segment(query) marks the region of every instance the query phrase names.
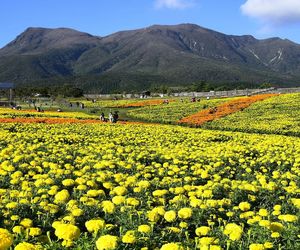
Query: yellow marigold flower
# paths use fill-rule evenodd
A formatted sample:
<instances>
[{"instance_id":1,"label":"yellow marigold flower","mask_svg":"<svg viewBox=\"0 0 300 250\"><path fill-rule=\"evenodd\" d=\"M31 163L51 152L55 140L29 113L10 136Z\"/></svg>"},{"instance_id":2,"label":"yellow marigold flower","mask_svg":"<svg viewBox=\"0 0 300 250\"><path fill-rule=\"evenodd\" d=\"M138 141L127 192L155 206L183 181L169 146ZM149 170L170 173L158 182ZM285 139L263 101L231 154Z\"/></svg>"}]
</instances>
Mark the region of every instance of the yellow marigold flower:
<instances>
[{"instance_id":1,"label":"yellow marigold flower","mask_svg":"<svg viewBox=\"0 0 300 250\"><path fill-rule=\"evenodd\" d=\"M168 222L172 222L176 220L176 212L173 210L169 211L167 211L164 215L164 219Z\"/></svg>"},{"instance_id":2,"label":"yellow marigold flower","mask_svg":"<svg viewBox=\"0 0 300 250\"><path fill-rule=\"evenodd\" d=\"M16 250L39 250L43 248L39 245L35 245L30 243L24 242L20 243L13 249Z\"/></svg>"},{"instance_id":3,"label":"yellow marigold flower","mask_svg":"<svg viewBox=\"0 0 300 250\"><path fill-rule=\"evenodd\" d=\"M107 189L112 190L114 187L113 183L109 182L104 182L103 185L103 187Z\"/></svg>"},{"instance_id":4,"label":"yellow marigold flower","mask_svg":"<svg viewBox=\"0 0 300 250\"><path fill-rule=\"evenodd\" d=\"M177 243L166 243L168 244L164 244L160 249L161 250L183 250L184 248Z\"/></svg>"},{"instance_id":5,"label":"yellow marigold flower","mask_svg":"<svg viewBox=\"0 0 300 250\"><path fill-rule=\"evenodd\" d=\"M280 205L276 205L272 208L276 211L277 211L281 210L282 206Z\"/></svg>"},{"instance_id":6,"label":"yellow marigold flower","mask_svg":"<svg viewBox=\"0 0 300 250\"><path fill-rule=\"evenodd\" d=\"M81 191L83 191L88 189L87 185L81 184L79 184L76 188Z\"/></svg>"},{"instance_id":7,"label":"yellow marigold flower","mask_svg":"<svg viewBox=\"0 0 300 250\"><path fill-rule=\"evenodd\" d=\"M186 222L180 222L179 225L180 228L188 228L188 223Z\"/></svg>"},{"instance_id":8,"label":"yellow marigold flower","mask_svg":"<svg viewBox=\"0 0 300 250\"><path fill-rule=\"evenodd\" d=\"M252 244L249 246L249 250L265 250L265 248L263 244Z\"/></svg>"},{"instance_id":9,"label":"yellow marigold flower","mask_svg":"<svg viewBox=\"0 0 300 250\"><path fill-rule=\"evenodd\" d=\"M5 205L7 206L4 206L8 209L13 209L17 207L18 205L18 203L16 202L11 202Z\"/></svg>"},{"instance_id":10,"label":"yellow marigold flower","mask_svg":"<svg viewBox=\"0 0 300 250\"><path fill-rule=\"evenodd\" d=\"M139 232L147 234L151 232L151 227L149 225L145 224L141 225L138 227L138 232Z\"/></svg>"},{"instance_id":11,"label":"yellow marigold flower","mask_svg":"<svg viewBox=\"0 0 300 250\"><path fill-rule=\"evenodd\" d=\"M232 217L234 214L234 212L230 211L231 212L227 212L226 214L228 217Z\"/></svg>"},{"instance_id":12,"label":"yellow marigold flower","mask_svg":"<svg viewBox=\"0 0 300 250\"><path fill-rule=\"evenodd\" d=\"M279 214L278 219L286 222L294 222L298 220L298 217L296 215L286 214L284 215L280 215Z\"/></svg>"},{"instance_id":13,"label":"yellow marigold flower","mask_svg":"<svg viewBox=\"0 0 300 250\"><path fill-rule=\"evenodd\" d=\"M300 199L298 198L292 198L291 200L292 204L298 208L299 210L300 208Z\"/></svg>"},{"instance_id":14,"label":"yellow marigold flower","mask_svg":"<svg viewBox=\"0 0 300 250\"><path fill-rule=\"evenodd\" d=\"M70 186L74 186L75 185L75 181L72 179L66 179L62 181L63 186L70 187Z\"/></svg>"},{"instance_id":15,"label":"yellow marigold flower","mask_svg":"<svg viewBox=\"0 0 300 250\"><path fill-rule=\"evenodd\" d=\"M32 227L33 223L31 219L26 218L24 219L20 222L20 225L24 226L22 227L28 228Z\"/></svg>"},{"instance_id":16,"label":"yellow marigold flower","mask_svg":"<svg viewBox=\"0 0 300 250\"><path fill-rule=\"evenodd\" d=\"M114 203L113 203L110 201L103 201L102 203L102 207L104 212L109 214L113 214L115 210L115 206Z\"/></svg>"},{"instance_id":17,"label":"yellow marigold flower","mask_svg":"<svg viewBox=\"0 0 300 250\"><path fill-rule=\"evenodd\" d=\"M204 248L206 246L214 245L219 243L219 240L213 237L201 237L199 241L200 249Z\"/></svg>"},{"instance_id":18,"label":"yellow marigold flower","mask_svg":"<svg viewBox=\"0 0 300 250\"><path fill-rule=\"evenodd\" d=\"M279 232L283 231L284 227L283 224L282 224L278 222L272 222L270 225L270 230L274 232Z\"/></svg>"},{"instance_id":19,"label":"yellow marigold flower","mask_svg":"<svg viewBox=\"0 0 300 250\"><path fill-rule=\"evenodd\" d=\"M126 187L122 186L118 186L114 188L112 192L119 196L122 196L126 194L127 192L127 191Z\"/></svg>"},{"instance_id":20,"label":"yellow marigold flower","mask_svg":"<svg viewBox=\"0 0 300 250\"><path fill-rule=\"evenodd\" d=\"M183 208L178 211L178 217L182 219L187 219L191 217L192 215L192 209L190 208L185 207L187 208Z\"/></svg>"},{"instance_id":21,"label":"yellow marigold flower","mask_svg":"<svg viewBox=\"0 0 300 250\"><path fill-rule=\"evenodd\" d=\"M86 227L89 232L97 232L105 227L105 221L101 219L91 219L93 220L86 221L85 224Z\"/></svg>"},{"instance_id":22,"label":"yellow marigold flower","mask_svg":"<svg viewBox=\"0 0 300 250\"><path fill-rule=\"evenodd\" d=\"M138 206L140 203L140 201L135 198L130 197L126 199L126 204L132 206Z\"/></svg>"},{"instance_id":23,"label":"yellow marigold flower","mask_svg":"<svg viewBox=\"0 0 300 250\"><path fill-rule=\"evenodd\" d=\"M272 212L272 215L277 216L281 214L281 211L280 210L276 210Z\"/></svg>"},{"instance_id":24,"label":"yellow marigold flower","mask_svg":"<svg viewBox=\"0 0 300 250\"><path fill-rule=\"evenodd\" d=\"M58 204L67 203L65 202L69 199L70 195L68 191L68 190L65 189L61 191L57 193L56 192L55 199L54 203Z\"/></svg>"},{"instance_id":25,"label":"yellow marigold flower","mask_svg":"<svg viewBox=\"0 0 300 250\"><path fill-rule=\"evenodd\" d=\"M202 226L200 227L195 230L196 235L200 237L200 236L204 236L208 235L208 234L210 231L211 230L210 227L204 226Z\"/></svg>"},{"instance_id":26,"label":"yellow marigold flower","mask_svg":"<svg viewBox=\"0 0 300 250\"><path fill-rule=\"evenodd\" d=\"M0 248L1 250L5 250L9 248L13 243L13 238L9 231L5 229L1 228L0 229Z\"/></svg>"},{"instance_id":27,"label":"yellow marigold flower","mask_svg":"<svg viewBox=\"0 0 300 250\"><path fill-rule=\"evenodd\" d=\"M265 249L269 249L273 248L273 244L270 242L265 242L264 245Z\"/></svg>"},{"instance_id":28,"label":"yellow marigold flower","mask_svg":"<svg viewBox=\"0 0 300 250\"><path fill-rule=\"evenodd\" d=\"M100 194L102 193L100 192L99 194L99 191L97 190L88 190L87 192L87 196L90 197L96 197Z\"/></svg>"},{"instance_id":29,"label":"yellow marigold flower","mask_svg":"<svg viewBox=\"0 0 300 250\"><path fill-rule=\"evenodd\" d=\"M72 211L78 208L78 201L74 200L69 200L67 204L67 207L66 208L68 211ZM86 196L85 198L87 198Z\"/></svg>"},{"instance_id":30,"label":"yellow marigold flower","mask_svg":"<svg viewBox=\"0 0 300 250\"><path fill-rule=\"evenodd\" d=\"M122 238L122 241L123 243L132 244L136 242L135 231L131 230L129 230L129 232L128 230Z\"/></svg>"},{"instance_id":31,"label":"yellow marigold flower","mask_svg":"<svg viewBox=\"0 0 300 250\"><path fill-rule=\"evenodd\" d=\"M73 216L78 217L82 215L83 215L84 211L82 209L78 208L75 209L71 211L71 212Z\"/></svg>"},{"instance_id":32,"label":"yellow marigold flower","mask_svg":"<svg viewBox=\"0 0 300 250\"><path fill-rule=\"evenodd\" d=\"M19 215L13 215L9 218L13 221L16 221L20 219Z\"/></svg>"},{"instance_id":33,"label":"yellow marigold flower","mask_svg":"<svg viewBox=\"0 0 300 250\"><path fill-rule=\"evenodd\" d=\"M112 198L112 202L116 205L120 205L124 203L125 203L126 198L123 196L115 196Z\"/></svg>"},{"instance_id":34,"label":"yellow marigold flower","mask_svg":"<svg viewBox=\"0 0 300 250\"><path fill-rule=\"evenodd\" d=\"M152 195L155 197L160 197L165 195L168 194L169 191L164 189L165 190L156 190L152 192Z\"/></svg>"},{"instance_id":35,"label":"yellow marigold flower","mask_svg":"<svg viewBox=\"0 0 300 250\"><path fill-rule=\"evenodd\" d=\"M246 202L241 202L238 207L240 207L238 208L242 211L246 211L250 210L251 206L250 203Z\"/></svg>"},{"instance_id":36,"label":"yellow marigold flower","mask_svg":"<svg viewBox=\"0 0 300 250\"><path fill-rule=\"evenodd\" d=\"M267 214L269 214L267 209L260 209L258 213L260 216L265 217L269 215Z\"/></svg>"},{"instance_id":37,"label":"yellow marigold flower","mask_svg":"<svg viewBox=\"0 0 300 250\"><path fill-rule=\"evenodd\" d=\"M157 222L159 220L160 216L164 216L165 212L164 208L162 207L156 207L154 208L150 211L149 211L147 215L149 220L153 222Z\"/></svg>"},{"instance_id":38,"label":"yellow marigold flower","mask_svg":"<svg viewBox=\"0 0 300 250\"><path fill-rule=\"evenodd\" d=\"M118 238L116 236L108 235L103 235L105 236L101 236L96 242L96 246L98 250L113 250L117 248L117 246Z\"/></svg>"},{"instance_id":39,"label":"yellow marigold flower","mask_svg":"<svg viewBox=\"0 0 300 250\"><path fill-rule=\"evenodd\" d=\"M279 238L280 237L280 233L278 232L273 232L271 235L272 238Z\"/></svg>"},{"instance_id":40,"label":"yellow marigold flower","mask_svg":"<svg viewBox=\"0 0 300 250\"><path fill-rule=\"evenodd\" d=\"M270 227L271 223L269 220L260 220L259 223L260 226L268 228Z\"/></svg>"},{"instance_id":41,"label":"yellow marigold flower","mask_svg":"<svg viewBox=\"0 0 300 250\"><path fill-rule=\"evenodd\" d=\"M152 210L150 211L149 211L147 215L148 219L152 222L157 222L159 220L160 216L157 212L158 211Z\"/></svg>"},{"instance_id":42,"label":"yellow marigold flower","mask_svg":"<svg viewBox=\"0 0 300 250\"><path fill-rule=\"evenodd\" d=\"M33 237L38 236L42 234L42 230L40 228L36 227L32 227L28 229L28 234Z\"/></svg>"},{"instance_id":43,"label":"yellow marigold flower","mask_svg":"<svg viewBox=\"0 0 300 250\"><path fill-rule=\"evenodd\" d=\"M146 180L142 180L144 181L140 181L137 185L139 185L137 186L143 189L145 189L149 188L151 184L150 183L150 182Z\"/></svg>"},{"instance_id":44,"label":"yellow marigold flower","mask_svg":"<svg viewBox=\"0 0 300 250\"><path fill-rule=\"evenodd\" d=\"M155 207L153 210L157 212L160 216L164 216L165 212L164 207L162 206L158 206L160 207Z\"/></svg>"},{"instance_id":45,"label":"yellow marigold flower","mask_svg":"<svg viewBox=\"0 0 300 250\"><path fill-rule=\"evenodd\" d=\"M72 241L78 239L80 235L80 231L78 227L74 225L70 224L66 224L62 223L56 226L55 235L60 239L66 240L68 241Z\"/></svg>"},{"instance_id":46,"label":"yellow marigold flower","mask_svg":"<svg viewBox=\"0 0 300 250\"><path fill-rule=\"evenodd\" d=\"M235 241L240 240L240 239L242 235L243 231L242 227L234 223L230 223L225 226L224 234L229 236L229 238L233 241Z\"/></svg>"},{"instance_id":47,"label":"yellow marigold flower","mask_svg":"<svg viewBox=\"0 0 300 250\"><path fill-rule=\"evenodd\" d=\"M24 227L22 226L14 226L12 230L13 232L13 233L17 234L21 234L24 230Z\"/></svg>"},{"instance_id":48,"label":"yellow marigold flower","mask_svg":"<svg viewBox=\"0 0 300 250\"><path fill-rule=\"evenodd\" d=\"M62 221L67 223L75 225L74 224L76 223L75 218L71 215L69 215L64 217L63 216Z\"/></svg>"}]
</instances>

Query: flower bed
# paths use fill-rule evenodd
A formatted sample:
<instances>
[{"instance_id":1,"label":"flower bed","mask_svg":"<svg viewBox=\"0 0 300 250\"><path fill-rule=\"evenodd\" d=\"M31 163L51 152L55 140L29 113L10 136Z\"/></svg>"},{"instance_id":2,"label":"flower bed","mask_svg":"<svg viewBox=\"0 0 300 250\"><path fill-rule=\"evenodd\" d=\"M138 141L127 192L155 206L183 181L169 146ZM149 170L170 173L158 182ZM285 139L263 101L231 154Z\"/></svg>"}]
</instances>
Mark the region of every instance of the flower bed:
<instances>
[{"instance_id":1,"label":"flower bed","mask_svg":"<svg viewBox=\"0 0 300 250\"><path fill-rule=\"evenodd\" d=\"M276 96L275 94L262 94L264 95L259 95L248 97L238 98L222 104L213 108L203 110L197 113L190 116L184 118L179 121L178 123L185 124L198 125L198 126L210 121L212 121L231 114L242 110L248 107L252 104L258 101L261 101L271 97Z\"/></svg>"}]
</instances>

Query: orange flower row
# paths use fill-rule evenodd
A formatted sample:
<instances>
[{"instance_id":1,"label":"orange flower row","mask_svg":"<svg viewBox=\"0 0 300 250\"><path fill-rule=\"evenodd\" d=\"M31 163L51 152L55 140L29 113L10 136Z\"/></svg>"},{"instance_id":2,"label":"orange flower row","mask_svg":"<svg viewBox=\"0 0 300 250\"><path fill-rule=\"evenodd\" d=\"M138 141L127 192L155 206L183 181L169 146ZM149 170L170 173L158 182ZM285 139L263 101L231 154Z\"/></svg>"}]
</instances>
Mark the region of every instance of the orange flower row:
<instances>
[{"instance_id":1,"label":"orange flower row","mask_svg":"<svg viewBox=\"0 0 300 250\"><path fill-rule=\"evenodd\" d=\"M278 94L263 94L261 95L252 96L248 97L245 97L237 99L221 104L218 106L214 108L206 109L199 112L190 116L183 118L179 121L179 123L195 125L201 125L207 122L212 121L231 114L244 109L248 107L252 104L258 101L261 101L274 96Z\"/></svg>"},{"instance_id":2,"label":"orange flower row","mask_svg":"<svg viewBox=\"0 0 300 250\"><path fill-rule=\"evenodd\" d=\"M155 100L148 100L137 102L135 102L119 106L117 107L122 108L137 107L141 107L155 105L160 105L166 103L166 101L166 100L157 99ZM167 102L173 102L176 100L168 100Z\"/></svg>"}]
</instances>

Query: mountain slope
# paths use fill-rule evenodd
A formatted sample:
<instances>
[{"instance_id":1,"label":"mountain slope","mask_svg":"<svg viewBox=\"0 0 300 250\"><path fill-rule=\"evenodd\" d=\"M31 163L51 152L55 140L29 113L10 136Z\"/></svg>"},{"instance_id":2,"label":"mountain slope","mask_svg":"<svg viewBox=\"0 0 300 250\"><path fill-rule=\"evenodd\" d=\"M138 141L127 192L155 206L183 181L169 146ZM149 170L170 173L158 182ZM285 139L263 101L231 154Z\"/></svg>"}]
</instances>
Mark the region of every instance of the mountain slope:
<instances>
[{"instance_id":1,"label":"mountain slope","mask_svg":"<svg viewBox=\"0 0 300 250\"><path fill-rule=\"evenodd\" d=\"M251 84L260 83L264 81L271 81L280 85L296 85L300 77L300 45L287 40L276 38L258 40L251 36L239 36L227 35L192 24L183 24L170 26L156 25L137 30L123 31L101 38L73 30L64 28L56 29L30 28L20 35L16 39L0 50L0 81L7 80L22 84L38 83L57 84L63 82L73 83L88 89L108 92L115 89L124 90L134 90L164 84L172 86L187 85L193 82L202 80L212 82L216 84L237 84L241 82Z\"/></svg>"}]
</instances>

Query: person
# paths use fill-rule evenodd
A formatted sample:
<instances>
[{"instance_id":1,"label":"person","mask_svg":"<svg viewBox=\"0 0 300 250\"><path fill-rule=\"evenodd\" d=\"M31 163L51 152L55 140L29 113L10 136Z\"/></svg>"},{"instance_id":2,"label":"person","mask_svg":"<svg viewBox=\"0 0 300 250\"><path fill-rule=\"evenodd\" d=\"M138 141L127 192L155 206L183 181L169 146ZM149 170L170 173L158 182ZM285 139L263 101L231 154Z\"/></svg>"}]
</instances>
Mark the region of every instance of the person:
<instances>
[{"instance_id":1,"label":"person","mask_svg":"<svg viewBox=\"0 0 300 250\"><path fill-rule=\"evenodd\" d=\"M109 121L112 122L113 122L113 115L110 111L109 116Z\"/></svg>"},{"instance_id":2,"label":"person","mask_svg":"<svg viewBox=\"0 0 300 250\"><path fill-rule=\"evenodd\" d=\"M115 111L113 115L113 123L116 123L117 122L119 117L118 112L119 111Z\"/></svg>"},{"instance_id":3,"label":"person","mask_svg":"<svg viewBox=\"0 0 300 250\"><path fill-rule=\"evenodd\" d=\"M105 120L105 116L103 112L100 114L100 120L104 122Z\"/></svg>"}]
</instances>

